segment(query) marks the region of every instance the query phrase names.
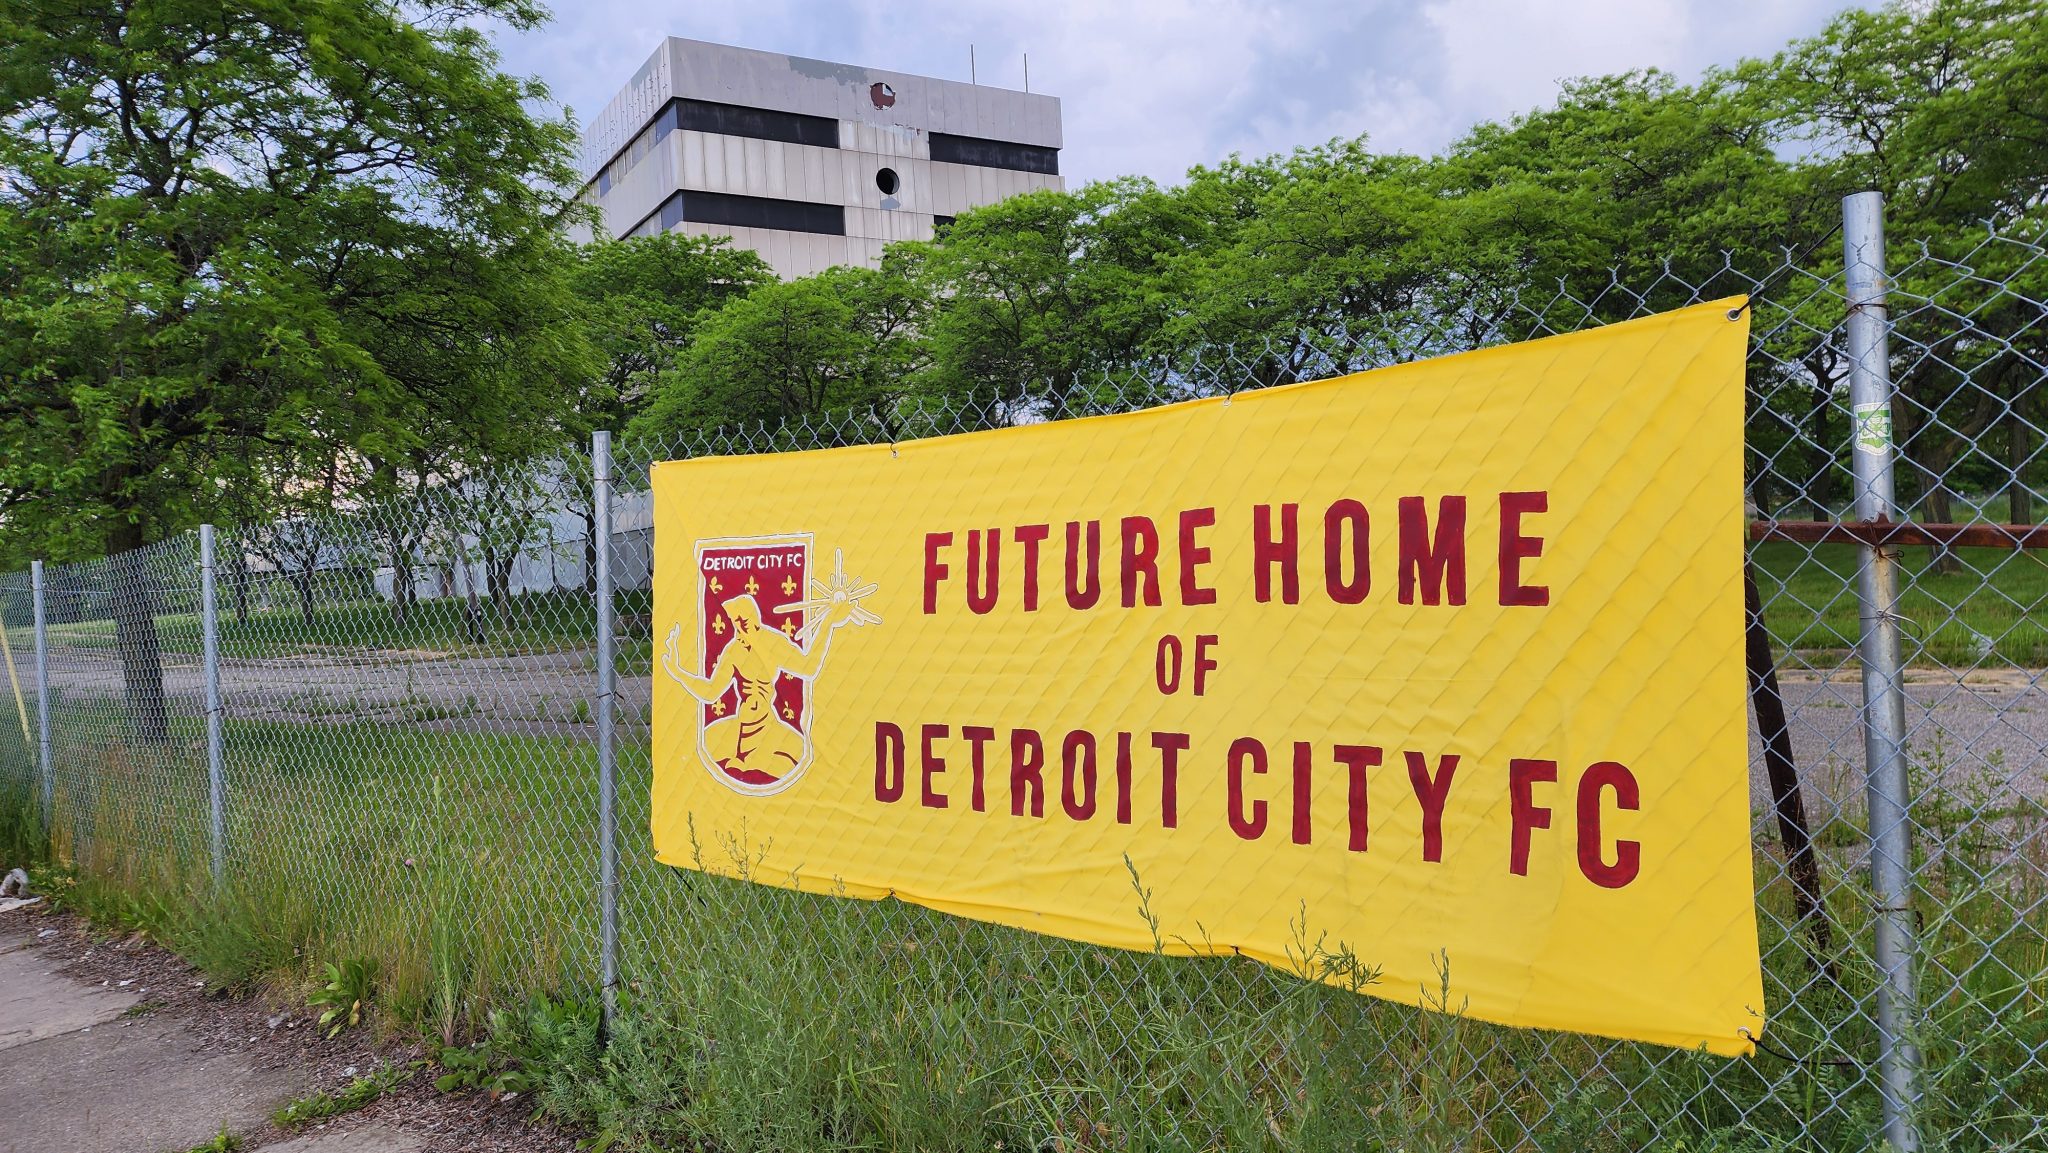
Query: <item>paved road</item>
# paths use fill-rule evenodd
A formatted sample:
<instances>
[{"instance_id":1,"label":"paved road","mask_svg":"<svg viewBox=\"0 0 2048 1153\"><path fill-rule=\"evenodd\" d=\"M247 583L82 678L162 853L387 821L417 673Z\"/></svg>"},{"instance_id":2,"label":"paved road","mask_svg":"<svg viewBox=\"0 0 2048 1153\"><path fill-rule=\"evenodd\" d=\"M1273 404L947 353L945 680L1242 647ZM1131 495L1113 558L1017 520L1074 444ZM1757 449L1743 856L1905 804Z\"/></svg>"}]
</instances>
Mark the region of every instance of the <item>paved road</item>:
<instances>
[{"instance_id":1,"label":"paved road","mask_svg":"<svg viewBox=\"0 0 2048 1153\"><path fill-rule=\"evenodd\" d=\"M237 718L320 724L371 722L448 730L587 736L595 686L594 654L577 651L472 658L414 651L335 648L285 658L224 661L221 684L229 715ZM2048 799L2048 687L2039 671L2001 670L1967 676L1930 672L1909 675L1907 721L1917 775L1959 796ZM1860 808L1862 783L1861 683L1853 667L1823 673L1802 669L1787 672L1782 685L1800 772L1821 805L1831 800ZM75 704L119 701L120 667L112 651L59 648L52 651L52 684ZM197 716L204 688L197 659L174 654L167 657L165 685L175 708ZM630 728L646 723L652 679L643 675L619 677L622 723ZM1752 735L1752 794L1760 808L1769 796Z\"/></svg>"},{"instance_id":2,"label":"paved road","mask_svg":"<svg viewBox=\"0 0 2048 1153\"><path fill-rule=\"evenodd\" d=\"M457 730L569 734L587 730L596 686L594 652L570 651L506 656L468 657L415 651L336 648L277 658L224 660L220 687L230 716L243 719L335 724L367 721ZM55 647L50 652L51 687L76 706L118 702L122 693L121 666L113 650ZM175 710L196 716L202 711L203 677L197 657L172 653L164 658L164 686ZM644 722L652 688L649 676L618 677L622 721Z\"/></svg>"}]
</instances>

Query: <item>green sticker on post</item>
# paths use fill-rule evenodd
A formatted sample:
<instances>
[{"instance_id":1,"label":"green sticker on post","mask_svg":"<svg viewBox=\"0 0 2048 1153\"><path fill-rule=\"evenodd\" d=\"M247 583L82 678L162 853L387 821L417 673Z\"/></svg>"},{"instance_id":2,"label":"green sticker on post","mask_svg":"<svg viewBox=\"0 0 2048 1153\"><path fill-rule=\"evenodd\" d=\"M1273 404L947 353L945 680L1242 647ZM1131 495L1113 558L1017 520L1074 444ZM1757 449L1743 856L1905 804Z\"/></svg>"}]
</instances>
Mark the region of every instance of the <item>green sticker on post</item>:
<instances>
[{"instance_id":1,"label":"green sticker on post","mask_svg":"<svg viewBox=\"0 0 2048 1153\"><path fill-rule=\"evenodd\" d=\"M1884 402L1857 403L1853 408L1854 428L1854 443L1858 450L1875 454L1887 451L1893 442L1892 414L1888 403Z\"/></svg>"}]
</instances>

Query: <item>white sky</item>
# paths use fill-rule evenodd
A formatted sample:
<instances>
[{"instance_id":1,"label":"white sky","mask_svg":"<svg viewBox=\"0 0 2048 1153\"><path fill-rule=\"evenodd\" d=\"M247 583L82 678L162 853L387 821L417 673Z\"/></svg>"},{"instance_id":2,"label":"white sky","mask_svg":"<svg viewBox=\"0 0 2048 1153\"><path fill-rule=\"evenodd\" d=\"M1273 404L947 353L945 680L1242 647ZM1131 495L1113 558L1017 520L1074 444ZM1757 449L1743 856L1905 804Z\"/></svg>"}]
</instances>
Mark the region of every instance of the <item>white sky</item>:
<instances>
[{"instance_id":1,"label":"white sky","mask_svg":"<svg viewBox=\"0 0 2048 1153\"><path fill-rule=\"evenodd\" d=\"M555 21L536 33L498 37L507 70L540 77L579 118L598 112L667 34L965 81L972 43L982 82L1022 88L1024 55L1029 54L1031 89L1062 97L1065 141L1061 168L1071 188L1089 180L1136 173L1171 183L1195 164L1212 164L1234 152L1257 156L1365 132L1380 151L1435 152L1473 124L1545 105L1563 78L1656 67L1693 80L1708 66L1772 54L1792 38L1812 34L1851 0L1257 0L863 0L857 4L762 0L712 4L674 0L555 0Z\"/></svg>"}]
</instances>

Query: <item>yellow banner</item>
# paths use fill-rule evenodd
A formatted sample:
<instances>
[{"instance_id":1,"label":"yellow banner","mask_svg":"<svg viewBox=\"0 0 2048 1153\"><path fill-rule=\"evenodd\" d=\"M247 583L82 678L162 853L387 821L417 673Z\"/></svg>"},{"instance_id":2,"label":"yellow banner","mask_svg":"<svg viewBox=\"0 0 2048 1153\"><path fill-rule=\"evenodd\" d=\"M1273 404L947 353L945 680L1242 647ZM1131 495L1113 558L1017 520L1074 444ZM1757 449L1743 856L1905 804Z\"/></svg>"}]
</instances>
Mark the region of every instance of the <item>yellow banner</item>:
<instances>
[{"instance_id":1,"label":"yellow banner","mask_svg":"<svg viewBox=\"0 0 2048 1153\"><path fill-rule=\"evenodd\" d=\"M1350 955L1379 975L1363 992L1491 1020L1746 1055L1764 1025L1752 878L1742 646L1742 421L1747 318L1729 319L1740 298L1570 335L1323 381L1124 414L873 446L656 465L653 842L663 862L787 887L913 902L965 916L1122 948L1249 957L1344 982L1322 959Z\"/></svg>"}]
</instances>

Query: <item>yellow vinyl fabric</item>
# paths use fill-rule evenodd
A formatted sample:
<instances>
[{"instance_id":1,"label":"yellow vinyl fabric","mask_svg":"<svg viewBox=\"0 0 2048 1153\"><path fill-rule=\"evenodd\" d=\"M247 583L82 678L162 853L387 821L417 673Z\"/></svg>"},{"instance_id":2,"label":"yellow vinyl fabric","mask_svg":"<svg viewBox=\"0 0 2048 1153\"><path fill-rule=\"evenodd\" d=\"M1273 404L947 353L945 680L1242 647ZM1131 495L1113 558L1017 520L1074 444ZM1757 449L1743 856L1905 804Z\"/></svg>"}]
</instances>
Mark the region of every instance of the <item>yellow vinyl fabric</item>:
<instances>
[{"instance_id":1,"label":"yellow vinyl fabric","mask_svg":"<svg viewBox=\"0 0 2048 1153\"><path fill-rule=\"evenodd\" d=\"M1379 975L1363 992L1484 1020L1746 1055L1764 1027L1752 870L1742 647L1743 371L1748 322L1739 297L1598 329L1326 380L1128 413L877 445L655 465L653 845L664 863L815 892L902 900L1004 925L1126 949L1244 956L1328 979L1316 956L1349 954Z\"/></svg>"}]
</instances>

